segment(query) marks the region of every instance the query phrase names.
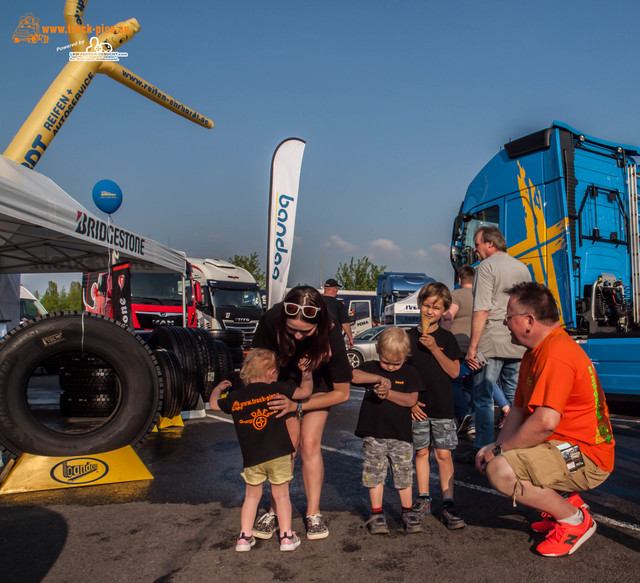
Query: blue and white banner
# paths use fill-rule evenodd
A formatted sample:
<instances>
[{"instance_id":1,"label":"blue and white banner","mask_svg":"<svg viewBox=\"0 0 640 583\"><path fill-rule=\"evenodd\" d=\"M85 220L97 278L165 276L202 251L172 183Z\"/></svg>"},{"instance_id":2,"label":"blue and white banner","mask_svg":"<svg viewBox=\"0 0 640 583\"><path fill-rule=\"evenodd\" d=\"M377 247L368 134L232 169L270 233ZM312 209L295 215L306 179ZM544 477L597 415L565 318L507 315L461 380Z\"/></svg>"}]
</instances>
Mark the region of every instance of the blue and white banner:
<instances>
[{"instance_id":1,"label":"blue and white banner","mask_svg":"<svg viewBox=\"0 0 640 583\"><path fill-rule=\"evenodd\" d=\"M296 214L301 164L306 142L296 138L291 138L282 142L276 149L273 156L271 171L268 247L267 296L267 307L269 308L283 299L285 294L290 266Z\"/></svg>"}]
</instances>

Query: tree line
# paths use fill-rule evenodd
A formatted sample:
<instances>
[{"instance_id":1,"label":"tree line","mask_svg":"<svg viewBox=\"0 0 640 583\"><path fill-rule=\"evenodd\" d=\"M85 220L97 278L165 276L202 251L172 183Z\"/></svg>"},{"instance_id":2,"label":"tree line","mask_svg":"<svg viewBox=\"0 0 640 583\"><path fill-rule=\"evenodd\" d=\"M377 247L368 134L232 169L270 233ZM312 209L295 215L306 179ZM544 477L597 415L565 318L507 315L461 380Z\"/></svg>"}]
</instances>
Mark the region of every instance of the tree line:
<instances>
[{"instance_id":1,"label":"tree line","mask_svg":"<svg viewBox=\"0 0 640 583\"><path fill-rule=\"evenodd\" d=\"M339 263L335 276L335 278L344 289L366 291L376 291L378 275L386 270L388 266L382 266L374 265L367 256L356 260L353 256L348 263ZM229 258L229 262L235 265L245 269L253 276L261 289L266 287L266 273L261 269L259 257L257 252L254 252L250 255L235 255Z\"/></svg>"},{"instance_id":2,"label":"tree line","mask_svg":"<svg viewBox=\"0 0 640 583\"><path fill-rule=\"evenodd\" d=\"M356 260L353 256L348 263L339 263L336 273L334 277L344 289L367 291L376 291L378 275L386 270L386 266L374 265L367 256ZM64 286L59 292L57 282L49 281L45 292L41 297L37 290L34 294L42 304L48 312L82 309L82 286L80 282L76 281L71 282L68 293ZM247 255L235 255L229 258L229 262L245 269L253 276L261 289L266 288L266 273L261 268L260 260L257 251Z\"/></svg>"},{"instance_id":3,"label":"tree line","mask_svg":"<svg viewBox=\"0 0 640 583\"><path fill-rule=\"evenodd\" d=\"M41 298L38 291L35 291L35 296L41 303L48 312L72 310L82 310L82 287L80 282L75 281L71 282L68 293L64 286L59 293L57 283L49 280L47 289Z\"/></svg>"}]
</instances>

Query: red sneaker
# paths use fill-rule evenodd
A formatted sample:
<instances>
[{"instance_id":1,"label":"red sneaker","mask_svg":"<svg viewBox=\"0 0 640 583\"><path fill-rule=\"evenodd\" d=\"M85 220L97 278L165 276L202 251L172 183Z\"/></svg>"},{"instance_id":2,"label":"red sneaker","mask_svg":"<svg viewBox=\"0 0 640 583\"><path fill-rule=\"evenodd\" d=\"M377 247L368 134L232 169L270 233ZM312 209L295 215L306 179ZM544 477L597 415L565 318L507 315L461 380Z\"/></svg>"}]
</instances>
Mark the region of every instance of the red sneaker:
<instances>
[{"instance_id":1,"label":"red sneaker","mask_svg":"<svg viewBox=\"0 0 640 583\"><path fill-rule=\"evenodd\" d=\"M537 550L541 555L549 557L559 557L569 555L573 553L585 542L593 535L596 529L596 524L591 517L587 509L583 509L582 512L584 516L582 523L576 526L561 522L556 522L552 531L547 535L545 540L537 546Z\"/></svg>"},{"instance_id":2,"label":"red sneaker","mask_svg":"<svg viewBox=\"0 0 640 583\"><path fill-rule=\"evenodd\" d=\"M534 532L547 534L545 533L552 531L556 523L555 519L547 513L543 512L541 516L543 520L532 523L531 528ZM568 501L577 508L582 509L588 509L589 507L581 498L578 493L573 493L568 497Z\"/></svg>"}]
</instances>

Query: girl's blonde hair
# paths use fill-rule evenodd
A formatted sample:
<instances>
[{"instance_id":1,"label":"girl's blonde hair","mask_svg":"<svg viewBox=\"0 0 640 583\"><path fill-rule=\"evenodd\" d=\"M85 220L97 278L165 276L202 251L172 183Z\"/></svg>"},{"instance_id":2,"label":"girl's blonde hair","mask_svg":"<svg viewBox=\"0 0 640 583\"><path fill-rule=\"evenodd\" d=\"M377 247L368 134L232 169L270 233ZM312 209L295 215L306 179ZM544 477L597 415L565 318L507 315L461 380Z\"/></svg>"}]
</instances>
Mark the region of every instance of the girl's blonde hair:
<instances>
[{"instance_id":1,"label":"girl's blonde hair","mask_svg":"<svg viewBox=\"0 0 640 583\"><path fill-rule=\"evenodd\" d=\"M261 348L253 348L246 357L240 373L240 378L245 385L254 382L261 381L273 368L278 369L277 357L274 351Z\"/></svg>"},{"instance_id":2,"label":"girl's blonde hair","mask_svg":"<svg viewBox=\"0 0 640 583\"><path fill-rule=\"evenodd\" d=\"M399 360L408 357L410 350L410 340L408 334L403 328L397 327L389 327L382 331L378 339L376 347L379 356L382 352L386 356Z\"/></svg>"}]
</instances>

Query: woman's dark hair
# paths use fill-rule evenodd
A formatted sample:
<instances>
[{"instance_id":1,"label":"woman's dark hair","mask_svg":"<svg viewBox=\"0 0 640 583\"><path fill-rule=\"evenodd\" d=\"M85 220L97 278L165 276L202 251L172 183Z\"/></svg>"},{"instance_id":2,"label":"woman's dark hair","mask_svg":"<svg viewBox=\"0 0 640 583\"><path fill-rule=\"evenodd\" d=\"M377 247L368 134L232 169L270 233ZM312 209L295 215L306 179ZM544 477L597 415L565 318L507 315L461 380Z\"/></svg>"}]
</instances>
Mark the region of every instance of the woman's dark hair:
<instances>
[{"instance_id":1,"label":"woman's dark hair","mask_svg":"<svg viewBox=\"0 0 640 583\"><path fill-rule=\"evenodd\" d=\"M280 305L280 315L277 333L281 366L286 366L296 351L296 341L287 332L286 319L298 319L304 322L316 324L317 328L314 334L308 337L311 343L306 355L310 360L310 369L315 370L323 363L329 361L331 354L329 340L329 334L333 326L333 322L321 294L314 288L310 286L296 286L289 291ZM291 302L303 306L309 305L319 307L319 311L314 318L306 318L300 310L296 316L288 316L284 311L284 302Z\"/></svg>"}]
</instances>

